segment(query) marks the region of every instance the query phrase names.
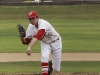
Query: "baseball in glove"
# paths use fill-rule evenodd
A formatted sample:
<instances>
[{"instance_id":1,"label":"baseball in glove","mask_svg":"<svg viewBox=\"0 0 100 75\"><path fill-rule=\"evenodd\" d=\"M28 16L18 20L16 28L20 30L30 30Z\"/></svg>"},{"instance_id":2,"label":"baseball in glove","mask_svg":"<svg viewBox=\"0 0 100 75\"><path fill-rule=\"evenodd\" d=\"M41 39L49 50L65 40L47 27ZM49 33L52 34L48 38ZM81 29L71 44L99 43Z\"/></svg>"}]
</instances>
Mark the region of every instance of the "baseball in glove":
<instances>
[{"instance_id":1,"label":"baseball in glove","mask_svg":"<svg viewBox=\"0 0 100 75\"><path fill-rule=\"evenodd\" d=\"M21 37L25 37L26 35L25 29L24 29L22 25L19 24L17 25L18 29L19 32Z\"/></svg>"}]
</instances>

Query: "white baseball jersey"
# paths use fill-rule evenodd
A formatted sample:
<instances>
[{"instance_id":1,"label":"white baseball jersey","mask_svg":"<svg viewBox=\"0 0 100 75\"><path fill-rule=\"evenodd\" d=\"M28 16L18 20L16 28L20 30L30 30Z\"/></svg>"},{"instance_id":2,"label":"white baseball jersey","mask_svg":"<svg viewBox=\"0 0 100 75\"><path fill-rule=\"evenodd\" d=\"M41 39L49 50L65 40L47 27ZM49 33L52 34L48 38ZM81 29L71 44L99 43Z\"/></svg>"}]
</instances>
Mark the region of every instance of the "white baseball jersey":
<instances>
[{"instance_id":1,"label":"white baseball jersey","mask_svg":"<svg viewBox=\"0 0 100 75\"><path fill-rule=\"evenodd\" d=\"M60 35L59 35L49 22L46 21L42 19L39 19L38 22L38 27L37 29L34 25L30 24L29 25L26 32L26 37L24 38L32 38L37 34L38 30L43 29L45 29L45 35L41 37L44 39L41 39L41 55L42 53L41 58L41 62L48 62L49 58L49 54L51 53L52 55L53 69L55 71L60 71L61 56L62 47L62 43ZM57 40L54 42L52 41ZM59 39L59 40L56 39L60 38Z\"/></svg>"},{"instance_id":2,"label":"white baseball jersey","mask_svg":"<svg viewBox=\"0 0 100 75\"><path fill-rule=\"evenodd\" d=\"M37 28L33 25L31 24L30 23L26 32L26 38L32 38L37 34L38 30L43 29L45 29L46 34L44 35L42 40L41 41L46 43L50 43L55 40L60 36L52 26L50 23L42 19L39 19L38 22L38 28Z\"/></svg>"}]
</instances>

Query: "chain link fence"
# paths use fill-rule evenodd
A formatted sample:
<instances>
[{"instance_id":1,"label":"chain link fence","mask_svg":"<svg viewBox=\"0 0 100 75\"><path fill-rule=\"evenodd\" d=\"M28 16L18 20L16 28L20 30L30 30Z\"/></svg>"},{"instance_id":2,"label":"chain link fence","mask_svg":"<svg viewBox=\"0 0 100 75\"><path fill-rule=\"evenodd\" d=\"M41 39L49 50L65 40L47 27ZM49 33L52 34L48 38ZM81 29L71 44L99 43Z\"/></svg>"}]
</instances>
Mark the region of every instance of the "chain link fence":
<instances>
[{"instance_id":1,"label":"chain link fence","mask_svg":"<svg viewBox=\"0 0 100 75\"><path fill-rule=\"evenodd\" d=\"M33 4L35 5L37 3L41 5L46 5L44 4L49 5L58 5L56 4L61 5L65 5L70 4L68 5L75 4L100 4L100 0L0 0L0 5L4 4L2 3L7 3L5 4L10 3L20 3L18 4L22 3L24 6L25 3L28 4L26 3L30 4L28 3Z\"/></svg>"},{"instance_id":2,"label":"chain link fence","mask_svg":"<svg viewBox=\"0 0 100 75\"><path fill-rule=\"evenodd\" d=\"M0 3L13 3L11 2L16 3L24 3L25 1L25 3L29 2L32 3L33 1L33 3L38 1L41 2L52 2L52 0L0 0Z\"/></svg>"}]
</instances>

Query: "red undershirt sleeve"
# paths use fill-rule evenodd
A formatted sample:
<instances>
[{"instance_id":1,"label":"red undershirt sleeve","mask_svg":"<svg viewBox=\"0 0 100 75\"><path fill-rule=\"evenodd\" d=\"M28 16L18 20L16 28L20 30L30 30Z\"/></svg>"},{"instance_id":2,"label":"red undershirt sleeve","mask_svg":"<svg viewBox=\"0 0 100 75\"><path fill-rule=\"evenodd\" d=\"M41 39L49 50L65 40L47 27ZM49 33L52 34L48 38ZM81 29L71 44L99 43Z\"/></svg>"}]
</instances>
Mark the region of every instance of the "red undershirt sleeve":
<instances>
[{"instance_id":1,"label":"red undershirt sleeve","mask_svg":"<svg viewBox=\"0 0 100 75\"><path fill-rule=\"evenodd\" d=\"M45 29L40 29L35 36L35 38L37 38L39 40L43 39L43 38L45 34Z\"/></svg>"},{"instance_id":2,"label":"red undershirt sleeve","mask_svg":"<svg viewBox=\"0 0 100 75\"><path fill-rule=\"evenodd\" d=\"M28 45L30 42L32 38L28 39L30 38L25 38L26 43L24 44Z\"/></svg>"}]
</instances>

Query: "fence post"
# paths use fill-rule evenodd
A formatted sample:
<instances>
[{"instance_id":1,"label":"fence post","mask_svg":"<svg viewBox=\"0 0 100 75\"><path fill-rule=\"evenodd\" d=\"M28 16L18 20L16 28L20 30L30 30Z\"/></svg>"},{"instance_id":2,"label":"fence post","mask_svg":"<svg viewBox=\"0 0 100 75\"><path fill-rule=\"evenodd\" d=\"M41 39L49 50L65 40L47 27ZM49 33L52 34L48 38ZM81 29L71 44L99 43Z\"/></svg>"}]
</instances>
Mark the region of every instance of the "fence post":
<instances>
[{"instance_id":1,"label":"fence post","mask_svg":"<svg viewBox=\"0 0 100 75\"><path fill-rule=\"evenodd\" d=\"M83 0L82 1L82 6L84 2L83 1Z\"/></svg>"},{"instance_id":2,"label":"fence post","mask_svg":"<svg viewBox=\"0 0 100 75\"><path fill-rule=\"evenodd\" d=\"M41 0L35 0L36 4L37 2L39 7L39 1Z\"/></svg>"}]
</instances>

